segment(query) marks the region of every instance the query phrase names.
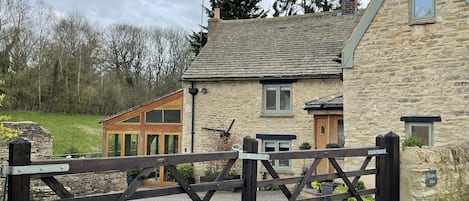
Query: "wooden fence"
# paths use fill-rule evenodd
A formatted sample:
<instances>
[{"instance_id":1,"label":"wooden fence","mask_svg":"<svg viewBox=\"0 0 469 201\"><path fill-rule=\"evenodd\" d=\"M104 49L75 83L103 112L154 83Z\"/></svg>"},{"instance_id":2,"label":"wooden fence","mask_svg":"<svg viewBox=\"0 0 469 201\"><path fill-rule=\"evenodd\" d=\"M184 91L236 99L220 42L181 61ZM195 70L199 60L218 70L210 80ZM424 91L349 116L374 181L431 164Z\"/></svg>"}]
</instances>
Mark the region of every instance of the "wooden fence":
<instances>
[{"instance_id":1,"label":"wooden fence","mask_svg":"<svg viewBox=\"0 0 469 201\"><path fill-rule=\"evenodd\" d=\"M5 167L9 171L1 171L8 176L8 201L29 201L30 181L31 177L40 179L46 184L63 200L124 200L154 197L185 193L193 200L200 201L209 201L217 190L229 188L242 188L242 201L256 201L256 188L271 185L278 185L285 196L285 200L297 200L300 193L307 183L316 180L324 180L342 178L349 190L345 193L319 196L302 200L339 200L354 196L358 201L362 201L361 195L375 194L376 201L399 201L399 137L393 133L376 137L376 147L362 148L344 148L320 150L258 153L258 141L247 136L243 140L243 152L235 151L204 153L125 157L85 159L56 160L46 161L30 161L30 142L20 139L9 144L9 166ZM69 174L110 171L125 171L133 168L142 168L143 170L124 192L101 195L94 195L83 197L75 197L53 176ZM226 165L214 182L190 184L183 178L176 168L177 163L193 163L226 159ZM304 176L298 177L281 178L269 161L284 159L314 159ZM157 166L165 166L179 184L179 186L151 189L137 190L141 185L141 181L149 175ZM361 156L366 157L359 170L346 172L338 164L336 158L341 157L358 157ZM355 187L361 176L376 174L376 188L357 191ZM329 160L337 173L316 175L315 170L322 158ZM238 159L242 160L242 178L235 180L224 180L231 168ZM257 181L258 160L264 166L273 179ZM371 169L367 167L372 158L376 156L376 168ZM287 189L286 184L296 184L294 189ZM268 160L258 159L266 155L270 156ZM200 197L197 192L206 192L204 197ZM49 167L59 170L50 172ZM68 167L68 171L62 170Z\"/></svg>"}]
</instances>

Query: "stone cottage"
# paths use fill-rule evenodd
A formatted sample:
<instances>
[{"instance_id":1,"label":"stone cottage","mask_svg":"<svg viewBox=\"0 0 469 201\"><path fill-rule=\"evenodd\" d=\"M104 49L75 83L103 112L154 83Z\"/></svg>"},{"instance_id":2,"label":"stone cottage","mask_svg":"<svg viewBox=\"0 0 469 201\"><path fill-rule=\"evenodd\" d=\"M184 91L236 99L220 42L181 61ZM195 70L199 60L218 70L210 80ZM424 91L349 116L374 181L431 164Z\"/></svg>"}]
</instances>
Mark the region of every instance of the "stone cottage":
<instances>
[{"instance_id":1,"label":"stone cottage","mask_svg":"<svg viewBox=\"0 0 469 201\"><path fill-rule=\"evenodd\" d=\"M215 9L215 17L209 20L208 43L183 76L184 104L183 147L188 152L201 152L210 151L212 134L218 132L223 136L234 120L229 132L258 139L260 152L298 150L301 143L308 142L315 148L322 148L331 142L337 143L340 128L343 124L341 103L332 109L321 107L322 103L317 101L325 99L333 100L342 93L340 54L345 42L360 19L355 8L349 8L349 13L332 12L273 18L240 20L219 20L219 10ZM275 169L280 173L299 174L304 163L286 161L271 161ZM196 168L196 173L200 174L202 170ZM320 135L322 139L318 141L316 135Z\"/></svg>"},{"instance_id":2,"label":"stone cottage","mask_svg":"<svg viewBox=\"0 0 469 201\"><path fill-rule=\"evenodd\" d=\"M415 136L421 138L427 146L442 145L466 139L469 131L469 1L465 0L446 1L424 0L398 0L392 1L372 0L353 34L344 48L342 62L344 77L343 83L344 115L346 146L361 146L365 144L372 145L374 141L374 136L392 131L403 136Z\"/></svg>"}]
</instances>

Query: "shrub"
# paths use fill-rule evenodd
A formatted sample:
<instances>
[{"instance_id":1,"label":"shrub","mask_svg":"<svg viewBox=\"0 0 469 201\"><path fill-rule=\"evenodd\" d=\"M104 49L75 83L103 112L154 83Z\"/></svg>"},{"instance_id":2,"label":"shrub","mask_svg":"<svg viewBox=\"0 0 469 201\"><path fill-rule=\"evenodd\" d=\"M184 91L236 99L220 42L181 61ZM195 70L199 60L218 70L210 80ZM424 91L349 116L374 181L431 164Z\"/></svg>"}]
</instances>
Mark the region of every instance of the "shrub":
<instances>
[{"instance_id":1,"label":"shrub","mask_svg":"<svg viewBox=\"0 0 469 201\"><path fill-rule=\"evenodd\" d=\"M318 181L315 181L311 182L311 185L313 189L320 189L321 185L322 184Z\"/></svg>"},{"instance_id":2,"label":"shrub","mask_svg":"<svg viewBox=\"0 0 469 201\"><path fill-rule=\"evenodd\" d=\"M403 147L414 147L416 146L420 148L424 145L423 141L419 138L414 136L409 136L411 137L406 137L402 144Z\"/></svg>"},{"instance_id":3,"label":"shrub","mask_svg":"<svg viewBox=\"0 0 469 201\"><path fill-rule=\"evenodd\" d=\"M276 191L280 190L280 187L277 185L270 185L266 186L262 189L265 191Z\"/></svg>"},{"instance_id":4,"label":"shrub","mask_svg":"<svg viewBox=\"0 0 469 201\"><path fill-rule=\"evenodd\" d=\"M339 185L334 189L333 194L337 194L346 193L348 190L349 189L345 186L343 185ZM359 181L356 185L355 188L358 192L358 190L362 190L366 189L363 181ZM375 201L375 199L370 195L365 195L360 197L363 199L361 200L366 201ZM357 199L353 197L350 197L346 200L349 201L357 201Z\"/></svg>"},{"instance_id":5,"label":"shrub","mask_svg":"<svg viewBox=\"0 0 469 201\"><path fill-rule=\"evenodd\" d=\"M307 142L305 142L301 144L299 148L301 150L307 150L311 149L311 144Z\"/></svg>"},{"instance_id":6,"label":"shrub","mask_svg":"<svg viewBox=\"0 0 469 201\"><path fill-rule=\"evenodd\" d=\"M194 177L193 168L193 164L189 163L185 163L183 164L179 164L177 165L177 169L184 179L193 179Z\"/></svg>"},{"instance_id":7,"label":"shrub","mask_svg":"<svg viewBox=\"0 0 469 201\"><path fill-rule=\"evenodd\" d=\"M128 169L127 172L127 176L130 177L135 177L139 174L141 173L142 169L140 168L131 168L133 169Z\"/></svg>"},{"instance_id":8,"label":"shrub","mask_svg":"<svg viewBox=\"0 0 469 201\"><path fill-rule=\"evenodd\" d=\"M336 143L330 143L326 145L326 148L340 148L340 145Z\"/></svg>"}]
</instances>

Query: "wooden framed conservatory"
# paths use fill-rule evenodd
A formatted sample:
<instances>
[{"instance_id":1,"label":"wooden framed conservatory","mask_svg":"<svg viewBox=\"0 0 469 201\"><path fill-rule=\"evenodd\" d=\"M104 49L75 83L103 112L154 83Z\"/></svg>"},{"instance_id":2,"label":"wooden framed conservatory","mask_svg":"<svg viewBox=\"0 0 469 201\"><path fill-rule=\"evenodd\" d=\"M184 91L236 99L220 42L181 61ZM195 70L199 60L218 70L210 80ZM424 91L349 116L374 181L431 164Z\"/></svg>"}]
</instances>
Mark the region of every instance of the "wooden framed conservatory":
<instances>
[{"instance_id":1,"label":"wooden framed conservatory","mask_svg":"<svg viewBox=\"0 0 469 201\"><path fill-rule=\"evenodd\" d=\"M182 128L183 116L182 110L183 100L183 94L182 89L178 91L121 112L111 116L101 121L103 125L103 139L102 144L103 156L108 157L143 155L152 155L181 153ZM158 167L156 172L149 177L145 182L146 185L153 185L164 186L173 184L174 180L169 173L162 167Z\"/></svg>"}]
</instances>

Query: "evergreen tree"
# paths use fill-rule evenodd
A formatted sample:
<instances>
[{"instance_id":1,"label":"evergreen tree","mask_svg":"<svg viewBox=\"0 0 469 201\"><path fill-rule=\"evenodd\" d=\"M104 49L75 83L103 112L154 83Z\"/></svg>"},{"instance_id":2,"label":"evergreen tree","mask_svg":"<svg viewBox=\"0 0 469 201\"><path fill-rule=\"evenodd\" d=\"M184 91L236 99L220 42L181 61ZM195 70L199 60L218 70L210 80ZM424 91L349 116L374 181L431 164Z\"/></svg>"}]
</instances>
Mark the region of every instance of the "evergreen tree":
<instances>
[{"instance_id":1,"label":"evergreen tree","mask_svg":"<svg viewBox=\"0 0 469 201\"><path fill-rule=\"evenodd\" d=\"M218 6L221 10L220 14L220 18L224 20L242 19L259 18L263 18L267 16L267 11L263 9L260 4L261 0L210 0L210 8L205 7L205 10L209 17L213 17L213 12L214 8ZM191 46L191 51L197 55L198 55L201 49L207 41L207 28L203 26L202 34L199 32L193 32L188 39Z\"/></svg>"},{"instance_id":2,"label":"evergreen tree","mask_svg":"<svg viewBox=\"0 0 469 201\"><path fill-rule=\"evenodd\" d=\"M189 35L188 40L190 44L191 50L195 55L196 57L200 52L201 48L206 45L207 39L207 27L203 26L202 27L203 30L202 30L198 32L193 32L191 33L193 34Z\"/></svg>"},{"instance_id":3,"label":"evergreen tree","mask_svg":"<svg viewBox=\"0 0 469 201\"><path fill-rule=\"evenodd\" d=\"M338 9L340 8L339 2L336 3L332 0L276 0L273 5L274 12L273 17L282 16L286 16L302 14L320 12L325 12Z\"/></svg>"},{"instance_id":4,"label":"evergreen tree","mask_svg":"<svg viewBox=\"0 0 469 201\"><path fill-rule=\"evenodd\" d=\"M263 18L267 16L267 11L263 9L260 4L261 0L210 0L211 12L206 8L208 13L211 18L213 15L212 10L213 11L215 7L219 7L221 11L220 18L224 20L241 19L259 18Z\"/></svg>"}]
</instances>

